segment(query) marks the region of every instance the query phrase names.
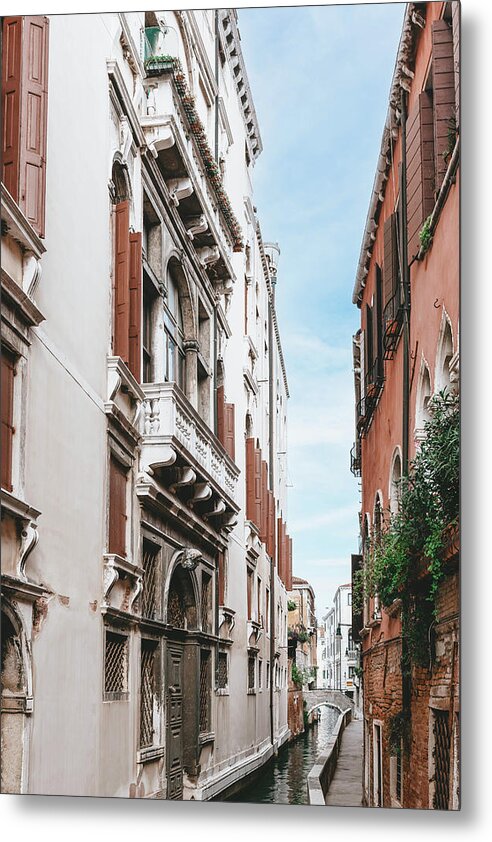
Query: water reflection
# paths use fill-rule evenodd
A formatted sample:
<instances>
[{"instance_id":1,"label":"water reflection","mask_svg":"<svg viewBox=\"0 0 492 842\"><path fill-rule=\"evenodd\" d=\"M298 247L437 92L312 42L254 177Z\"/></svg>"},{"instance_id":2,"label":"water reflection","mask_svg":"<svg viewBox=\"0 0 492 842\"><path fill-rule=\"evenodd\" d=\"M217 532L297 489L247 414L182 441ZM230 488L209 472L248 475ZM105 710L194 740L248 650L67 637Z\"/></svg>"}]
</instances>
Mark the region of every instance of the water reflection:
<instances>
[{"instance_id":1,"label":"water reflection","mask_svg":"<svg viewBox=\"0 0 492 842\"><path fill-rule=\"evenodd\" d=\"M265 769L255 781L227 800L239 802L290 804L307 804L307 776L315 762L318 755L324 751L337 720L339 712L327 706L320 707L321 715L318 723L279 752L278 757L268 763Z\"/></svg>"}]
</instances>

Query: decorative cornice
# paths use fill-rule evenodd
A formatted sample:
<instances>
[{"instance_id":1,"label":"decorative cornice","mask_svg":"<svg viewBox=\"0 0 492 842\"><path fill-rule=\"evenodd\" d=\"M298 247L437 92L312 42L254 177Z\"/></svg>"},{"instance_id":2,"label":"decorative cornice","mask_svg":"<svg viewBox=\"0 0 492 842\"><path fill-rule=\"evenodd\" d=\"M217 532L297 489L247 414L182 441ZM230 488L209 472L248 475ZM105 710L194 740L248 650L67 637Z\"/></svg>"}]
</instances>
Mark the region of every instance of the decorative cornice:
<instances>
[{"instance_id":1,"label":"decorative cornice","mask_svg":"<svg viewBox=\"0 0 492 842\"><path fill-rule=\"evenodd\" d=\"M278 325L274 301L272 281L269 266L266 257L259 222L257 222L256 229L256 235L259 246L265 281L266 281L269 303L274 329L285 389L287 398L290 398L285 364L280 337L280 333Z\"/></svg>"},{"instance_id":2,"label":"decorative cornice","mask_svg":"<svg viewBox=\"0 0 492 842\"><path fill-rule=\"evenodd\" d=\"M21 288L17 282L13 280L3 267L1 269L1 280L2 292L11 300L22 320L27 327L37 326L46 319L32 300Z\"/></svg>"}]
</instances>

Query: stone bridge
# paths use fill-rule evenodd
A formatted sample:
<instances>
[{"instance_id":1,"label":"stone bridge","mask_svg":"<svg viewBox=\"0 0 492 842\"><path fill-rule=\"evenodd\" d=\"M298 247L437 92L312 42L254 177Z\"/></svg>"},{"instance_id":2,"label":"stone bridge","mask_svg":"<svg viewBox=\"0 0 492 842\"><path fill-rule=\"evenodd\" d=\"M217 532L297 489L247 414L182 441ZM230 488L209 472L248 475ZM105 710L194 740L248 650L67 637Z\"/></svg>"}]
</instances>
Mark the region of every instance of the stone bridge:
<instances>
[{"instance_id":1,"label":"stone bridge","mask_svg":"<svg viewBox=\"0 0 492 842\"><path fill-rule=\"evenodd\" d=\"M354 712L354 702L346 696L343 692L336 690L316 689L318 690L303 691L303 698L306 702L306 713L310 713L316 708L326 704L338 708L343 711L349 708Z\"/></svg>"}]
</instances>

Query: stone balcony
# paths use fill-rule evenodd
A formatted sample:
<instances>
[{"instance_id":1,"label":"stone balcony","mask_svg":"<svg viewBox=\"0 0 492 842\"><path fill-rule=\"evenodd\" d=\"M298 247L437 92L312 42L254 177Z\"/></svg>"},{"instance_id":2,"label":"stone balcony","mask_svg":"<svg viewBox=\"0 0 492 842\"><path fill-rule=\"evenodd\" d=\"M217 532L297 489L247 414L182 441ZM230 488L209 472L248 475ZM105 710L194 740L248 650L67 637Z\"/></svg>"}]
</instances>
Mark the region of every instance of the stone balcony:
<instances>
[{"instance_id":1,"label":"stone balcony","mask_svg":"<svg viewBox=\"0 0 492 842\"><path fill-rule=\"evenodd\" d=\"M145 396L140 414L141 449L140 460L140 472L153 477L183 504L217 530L232 528L239 508L235 498L239 470L215 435L192 406L182 391L175 383L168 382L157 384L144 384L142 388Z\"/></svg>"}]
</instances>

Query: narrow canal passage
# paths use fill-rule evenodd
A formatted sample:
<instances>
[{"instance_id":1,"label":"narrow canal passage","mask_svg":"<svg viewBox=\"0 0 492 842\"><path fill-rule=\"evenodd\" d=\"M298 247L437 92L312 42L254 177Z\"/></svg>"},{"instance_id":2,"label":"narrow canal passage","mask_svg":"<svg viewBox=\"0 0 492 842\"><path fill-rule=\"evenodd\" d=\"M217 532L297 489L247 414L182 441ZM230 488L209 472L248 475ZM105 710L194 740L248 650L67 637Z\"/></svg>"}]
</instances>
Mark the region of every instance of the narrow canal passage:
<instances>
[{"instance_id":1,"label":"narrow canal passage","mask_svg":"<svg viewBox=\"0 0 492 842\"><path fill-rule=\"evenodd\" d=\"M238 802L287 804L307 804L307 777L319 754L324 751L337 720L339 712L327 706L320 707L321 715L320 720L304 734L280 750L278 757L269 761L264 770L251 784L232 796L228 800Z\"/></svg>"}]
</instances>

